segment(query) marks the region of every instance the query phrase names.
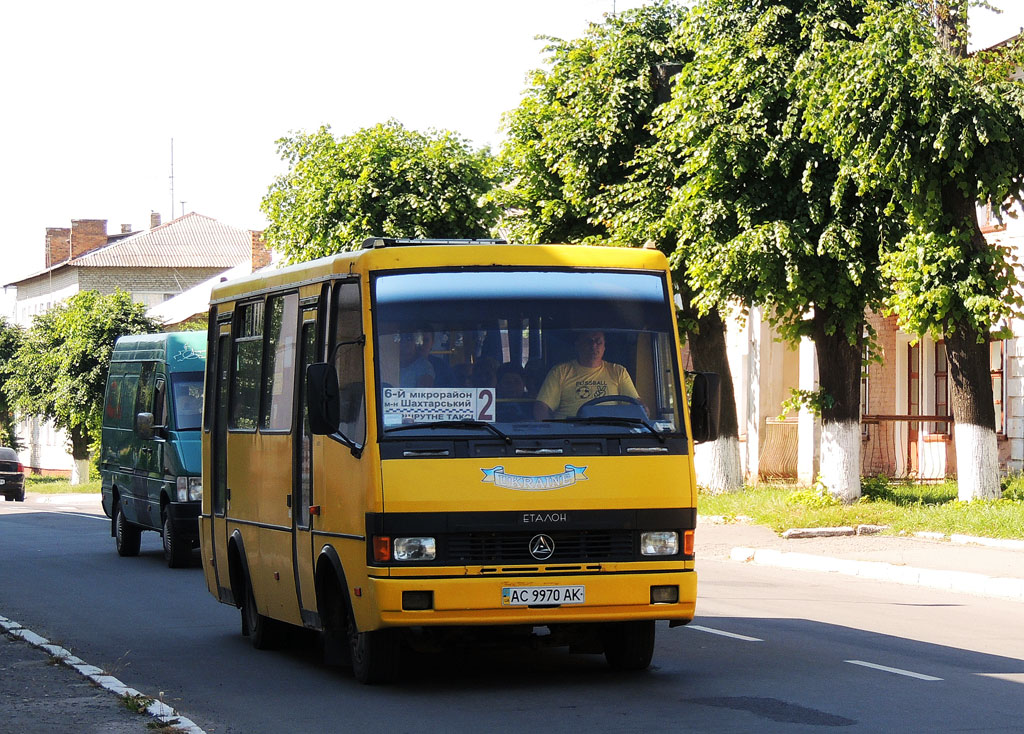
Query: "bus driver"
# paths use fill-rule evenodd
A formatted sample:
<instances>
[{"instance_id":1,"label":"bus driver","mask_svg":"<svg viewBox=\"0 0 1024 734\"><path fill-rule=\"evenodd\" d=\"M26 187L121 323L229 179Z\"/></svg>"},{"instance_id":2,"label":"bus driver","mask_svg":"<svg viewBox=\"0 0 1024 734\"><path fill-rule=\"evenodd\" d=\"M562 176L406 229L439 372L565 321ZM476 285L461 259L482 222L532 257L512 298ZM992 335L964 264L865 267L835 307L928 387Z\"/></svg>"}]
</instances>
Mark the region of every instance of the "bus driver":
<instances>
[{"instance_id":1,"label":"bus driver","mask_svg":"<svg viewBox=\"0 0 1024 734\"><path fill-rule=\"evenodd\" d=\"M620 395L636 398L640 397L626 369L621 365L603 360L605 341L604 333L600 331L588 331L579 333L574 343L576 354L575 360L559 364L552 368L545 379L537 395L533 416L538 420L572 417L576 415L580 406L592 399L609 395Z\"/></svg>"}]
</instances>

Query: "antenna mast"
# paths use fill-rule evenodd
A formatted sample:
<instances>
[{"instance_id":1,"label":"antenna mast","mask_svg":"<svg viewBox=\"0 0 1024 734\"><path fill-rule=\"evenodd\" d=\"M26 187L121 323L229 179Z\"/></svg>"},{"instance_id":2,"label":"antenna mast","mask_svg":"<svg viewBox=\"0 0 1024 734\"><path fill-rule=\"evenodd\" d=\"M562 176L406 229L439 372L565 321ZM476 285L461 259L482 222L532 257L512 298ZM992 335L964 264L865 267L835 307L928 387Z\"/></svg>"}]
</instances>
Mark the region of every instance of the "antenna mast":
<instances>
[{"instance_id":1,"label":"antenna mast","mask_svg":"<svg viewBox=\"0 0 1024 734\"><path fill-rule=\"evenodd\" d=\"M173 136L170 140L170 174L169 178L170 182L170 218L174 219L175 200L174 195L174 153Z\"/></svg>"}]
</instances>

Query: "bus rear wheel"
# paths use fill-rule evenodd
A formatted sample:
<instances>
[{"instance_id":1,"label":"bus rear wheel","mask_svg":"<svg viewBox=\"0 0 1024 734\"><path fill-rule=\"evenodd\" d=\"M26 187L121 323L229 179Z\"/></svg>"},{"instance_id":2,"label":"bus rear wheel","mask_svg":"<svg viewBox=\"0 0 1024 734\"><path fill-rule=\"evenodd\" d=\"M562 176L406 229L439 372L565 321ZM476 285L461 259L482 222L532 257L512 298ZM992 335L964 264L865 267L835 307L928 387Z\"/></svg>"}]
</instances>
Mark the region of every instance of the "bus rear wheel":
<instances>
[{"instance_id":1,"label":"bus rear wheel","mask_svg":"<svg viewBox=\"0 0 1024 734\"><path fill-rule=\"evenodd\" d=\"M606 626L603 634L606 660L614 669L636 671L647 669L652 661L656 630L654 620L610 623Z\"/></svg>"},{"instance_id":2,"label":"bus rear wheel","mask_svg":"<svg viewBox=\"0 0 1024 734\"><path fill-rule=\"evenodd\" d=\"M400 639L396 630L388 628L364 632L358 631L353 614L350 612L347 619L350 656L354 678L365 684L391 683L397 678L400 652Z\"/></svg>"}]
</instances>

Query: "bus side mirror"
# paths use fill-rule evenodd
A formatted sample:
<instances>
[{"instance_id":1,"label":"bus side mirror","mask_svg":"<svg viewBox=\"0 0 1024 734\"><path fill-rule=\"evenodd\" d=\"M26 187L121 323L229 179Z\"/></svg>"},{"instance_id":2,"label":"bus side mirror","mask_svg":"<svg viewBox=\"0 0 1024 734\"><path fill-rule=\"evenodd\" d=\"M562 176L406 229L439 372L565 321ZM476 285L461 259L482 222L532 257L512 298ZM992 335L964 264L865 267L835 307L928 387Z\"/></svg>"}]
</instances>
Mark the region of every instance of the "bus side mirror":
<instances>
[{"instance_id":1,"label":"bus side mirror","mask_svg":"<svg viewBox=\"0 0 1024 734\"><path fill-rule=\"evenodd\" d=\"M713 441L718 437L719 429L720 405L720 379L718 373L694 373L690 410L690 415L692 438L695 443Z\"/></svg>"},{"instance_id":2,"label":"bus side mirror","mask_svg":"<svg viewBox=\"0 0 1024 734\"><path fill-rule=\"evenodd\" d=\"M331 435L338 431L340 420L339 384L336 369L332 363L314 363L307 366L306 379L310 430L313 435Z\"/></svg>"}]
</instances>

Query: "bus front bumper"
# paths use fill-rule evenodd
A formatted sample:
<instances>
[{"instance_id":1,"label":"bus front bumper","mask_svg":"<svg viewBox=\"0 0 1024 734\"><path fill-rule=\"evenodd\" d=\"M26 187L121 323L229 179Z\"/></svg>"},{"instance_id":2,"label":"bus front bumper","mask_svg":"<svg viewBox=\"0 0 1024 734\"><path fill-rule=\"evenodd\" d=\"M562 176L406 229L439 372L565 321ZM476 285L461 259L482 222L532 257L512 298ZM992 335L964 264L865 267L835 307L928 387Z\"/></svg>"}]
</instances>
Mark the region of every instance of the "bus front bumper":
<instances>
[{"instance_id":1,"label":"bus front bumper","mask_svg":"<svg viewBox=\"0 0 1024 734\"><path fill-rule=\"evenodd\" d=\"M453 625L535 625L642 620L668 620L686 623L692 620L695 612L697 573L692 570L654 572L578 575L511 576L495 577L369 578L369 591L377 600L381 627ZM582 585L583 603L522 605L510 602L532 588L561 589L574 588L577 595ZM672 589L677 590L675 602L653 602L654 596L672 595ZM431 608L411 608L429 603Z\"/></svg>"}]
</instances>

